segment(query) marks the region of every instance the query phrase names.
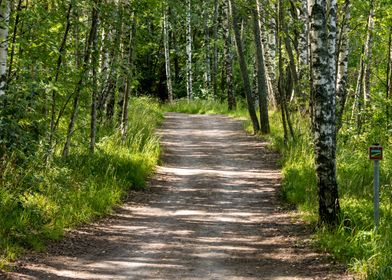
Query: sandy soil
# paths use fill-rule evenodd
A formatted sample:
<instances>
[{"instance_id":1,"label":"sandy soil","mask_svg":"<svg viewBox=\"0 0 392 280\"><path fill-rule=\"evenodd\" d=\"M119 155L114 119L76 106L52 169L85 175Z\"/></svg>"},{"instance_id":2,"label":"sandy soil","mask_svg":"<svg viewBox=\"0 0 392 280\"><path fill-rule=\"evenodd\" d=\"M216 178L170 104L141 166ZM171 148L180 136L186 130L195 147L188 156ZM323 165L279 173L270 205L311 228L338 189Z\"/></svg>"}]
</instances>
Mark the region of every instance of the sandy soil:
<instances>
[{"instance_id":1,"label":"sandy soil","mask_svg":"<svg viewBox=\"0 0 392 280\"><path fill-rule=\"evenodd\" d=\"M131 192L126 203L110 216L95 223L70 232L63 240L50 245L46 253L28 255L16 263L14 272L0 278L11 279L244 279L271 279L275 280L298 279L334 279L345 280L353 278L344 272L344 267L335 263L328 256L315 252L310 246L310 228L305 224L301 223L295 213L283 210L277 200L280 177L276 162L278 156L265 148L266 144L244 133L241 122L224 116L201 116L170 113L160 131L164 152L162 159L163 165L159 167L149 189L143 192Z\"/></svg>"}]
</instances>

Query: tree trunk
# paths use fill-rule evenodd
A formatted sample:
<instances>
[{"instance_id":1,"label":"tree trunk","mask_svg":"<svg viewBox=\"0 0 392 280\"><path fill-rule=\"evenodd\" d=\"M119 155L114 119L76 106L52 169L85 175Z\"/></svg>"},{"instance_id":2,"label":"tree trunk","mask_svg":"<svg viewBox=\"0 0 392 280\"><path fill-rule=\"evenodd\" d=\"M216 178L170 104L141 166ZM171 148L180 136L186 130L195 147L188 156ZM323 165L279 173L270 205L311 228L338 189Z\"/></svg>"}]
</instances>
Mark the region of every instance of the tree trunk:
<instances>
[{"instance_id":1,"label":"tree trunk","mask_svg":"<svg viewBox=\"0 0 392 280\"><path fill-rule=\"evenodd\" d=\"M264 11L264 21L260 23L262 29L261 33L264 53L266 74L267 78L269 105L276 107L278 106L277 102L278 90L278 86L276 76L277 63L276 62L276 53L277 37L275 17L274 18L271 14ZM264 0L263 4L267 4ZM263 9L260 10L263 11Z\"/></svg>"},{"instance_id":2,"label":"tree trunk","mask_svg":"<svg viewBox=\"0 0 392 280\"><path fill-rule=\"evenodd\" d=\"M204 29L204 49L203 47L205 58L205 68L204 75L205 85L205 89L208 94L210 93L211 79L211 67L210 46L210 42L209 13L208 14L209 8L209 0L204 0L203 3L204 7L203 7ZM216 22L215 25L217 24Z\"/></svg>"},{"instance_id":3,"label":"tree trunk","mask_svg":"<svg viewBox=\"0 0 392 280\"><path fill-rule=\"evenodd\" d=\"M337 0L328 0L327 7L327 14L328 42L328 48L330 73L330 77L334 86L334 92L335 90L336 85L337 61L336 57L337 51L336 53L337 35Z\"/></svg>"},{"instance_id":4,"label":"tree trunk","mask_svg":"<svg viewBox=\"0 0 392 280\"><path fill-rule=\"evenodd\" d=\"M91 53L91 48L93 43L94 37L98 23L97 12L96 8L93 8L92 14L91 25L83 59L81 67L81 73L77 84L74 93L74 98L70 121L69 121L66 139L65 146L64 144L62 155L65 159L69 155L69 151L71 143L72 136L74 132L74 129L77 117L79 105L80 94L88 69L88 64L90 59ZM78 61L79 54L76 54ZM78 46L76 46L77 50L78 53ZM77 32L75 36L78 36Z\"/></svg>"},{"instance_id":5,"label":"tree trunk","mask_svg":"<svg viewBox=\"0 0 392 280\"><path fill-rule=\"evenodd\" d=\"M270 130L268 111L268 100L267 96L268 92L265 72L264 61L264 53L263 48L261 42L261 36L260 38L261 31L259 18L260 14L260 7L259 2L260 1L256 0L256 9L253 9L253 15L254 35L256 50L257 75L258 92L259 98L260 122L260 129L263 134L269 134Z\"/></svg>"},{"instance_id":6,"label":"tree trunk","mask_svg":"<svg viewBox=\"0 0 392 280\"><path fill-rule=\"evenodd\" d=\"M101 0L94 0L93 17L94 26L92 48L92 88L91 105L90 128L90 146L89 144L90 153L94 154L96 140L97 120L97 108L98 86L98 82L97 75L99 55L98 52L98 39L99 17L99 5Z\"/></svg>"},{"instance_id":7,"label":"tree trunk","mask_svg":"<svg viewBox=\"0 0 392 280\"><path fill-rule=\"evenodd\" d=\"M191 0L186 0L187 6L187 35L186 33L187 41L186 49L187 57L187 96L189 101L193 99L193 79L192 74L193 76L192 69L192 55L193 57L192 50L192 32L191 19L192 11L191 4Z\"/></svg>"},{"instance_id":8,"label":"tree trunk","mask_svg":"<svg viewBox=\"0 0 392 280\"><path fill-rule=\"evenodd\" d=\"M291 73L292 81L294 85L294 91L291 93L286 93L291 95L291 99L293 99L300 94L302 94L299 89L299 82L297 70L295 62L294 52L293 51L289 37L289 32L285 22L284 21L284 13L281 19L282 30L284 31L284 41L289 60L289 64ZM304 99L302 95L301 97L303 99Z\"/></svg>"},{"instance_id":9,"label":"tree trunk","mask_svg":"<svg viewBox=\"0 0 392 280\"><path fill-rule=\"evenodd\" d=\"M6 84L7 78L7 68L8 46L8 33L9 29L10 7L10 0L2 0L0 3L0 96L4 95L6 90L7 82Z\"/></svg>"},{"instance_id":10,"label":"tree trunk","mask_svg":"<svg viewBox=\"0 0 392 280\"><path fill-rule=\"evenodd\" d=\"M386 98L387 100L391 97L392 93L392 25L389 30L388 48L388 52L387 57L388 55L388 60L386 72L387 73L386 80ZM390 107L387 102L386 109L387 123L388 129L390 125Z\"/></svg>"},{"instance_id":11,"label":"tree trunk","mask_svg":"<svg viewBox=\"0 0 392 280\"><path fill-rule=\"evenodd\" d=\"M18 2L14 24L13 30L12 39L11 49L9 66L8 71L8 76L7 78L8 82L10 81L12 73L13 63L15 51L15 47L17 31L19 26L20 18L20 13L22 9L22 0L19 0Z\"/></svg>"},{"instance_id":12,"label":"tree trunk","mask_svg":"<svg viewBox=\"0 0 392 280\"><path fill-rule=\"evenodd\" d=\"M70 28L71 24L70 18L71 18L72 3L70 3L68 9L66 20L66 25L62 41L59 48L59 55L57 61L56 70L54 79L54 83L55 85L58 81L59 76L64 54ZM53 136L57 127L58 122L56 122L56 91L54 88L52 91L51 118L50 127L49 144L48 142L49 150L50 152L52 149ZM57 118L58 118L62 117L61 116L60 112ZM11 67L8 72L11 73Z\"/></svg>"},{"instance_id":13,"label":"tree trunk","mask_svg":"<svg viewBox=\"0 0 392 280\"><path fill-rule=\"evenodd\" d=\"M213 89L213 94L216 99L218 96L218 83L217 79L218 69L218 25L219 9L218 0L214 0L214 4L213 31L213 52L212 73L212 78L211 78ZM222 1L225 2L227 1Z\"/></svg>"},{"instance_id":14,"label":"tree trunk","mask_svg":"<svg viewBox=\"0 0 392 280\"><path fill-rule=\"evenodd\" d=\"M298 60L298 72L299 86L300 96L306 96L305 91L306 93L309 86L309 50L308 46L309 30L308 28L309 24L309 20L307 8L308 8L308 0L300 0L299 14L299 18L301 26L299 34L298 47L298 53L299 51Z\"/></svg>"},{"instance_id":15,"label":"tree trunk","mask_svg":"<svg viewBox=\"0 0 392 280\"><path fill-rule=\"evenodd\" d=\"M173 90L172 86L171 67L170 54L169 33L169 9L168 0L165 0L163 6L164 4L164 24L163 22L164 28L164 38L165 60L166 82L166 83L168 94L168 99L169 103L173 103Z\"/></svg>"},{"instance_id":16,"label":"tree trunk","mask_svg":"<svg viewBox=\"0 0 392 280\"><path fill-rule=\"evenodd\" d=\"M336 177L336 137L335 114L335 85L333 79L332 68L330 67L331 59L335 59L336 54L328 53L331 51L330 44L334 32L329 33L327 28L331 26L332 18L328 19L327 16L334 17L333 13L329 13L327 6L326 0L310 0L311 46L312 91L314 95L314 109L315 119L314 128L315 160L317 179L319 203L319 220L320 224L337 225L340 211L338 196L338 191Z\"/></svg>"},{"instance_id":17,"label":"tree trunk","mask_svg":"<svg viewBox=\"0 0 392 280\"><path fill-rule=\"evenodd\" d=\"M364 80L364 101L365 105L370 99L370 84L371 72L372 56L373 40L374 18L374 8L373 1L370 1L370 6L371 4L368 20L367 38L366 41L365 46L364 53L366 60L365 59Z\"/></svg>"},{"instance_id":18,"label":"tree trunk","mask_svg":"<svg viewBox=\"0 0 392 280\"><path fill-rule=\"evenodd\" d=\"M386 86L386 97L387 99L391 97L392 95L392 26L391 26L389 31L388 48L388 61L387 68L386 73L387 71Z\"/></svg>"},{"instance_id":19,"label":"tree trunk","mask_svg":"<svg viewBox=\"0 0 392 280\"><path fill-rule=\"evenodd\" d=\"M254 102L252 97L252 93L246 62L244 55L243 45L241 37L241 33L239 27L239 17L236 8L235 0L229 0L232 19L232 24L237 48L238 58L239 58L240 70L244 86L245 93L247 101L248 109L252 123L253 127L254 133L258 133L260 129L257 115L254 106Z\"/></svg>"},{"instance_id":20,"label":"tree trunk","mask_svg":"<svg viewBox=\"0 0 392 280\"><path fill-rule=\"evenodd\" d=\"M280 106L282 121L284 132L284 143L287 144L289 135L288 134L288 127L289 127L291 135L294 139L294 134L291 123L289 117L287 106L287 98L292 91L291 76L291 71L288 66L285 73L283 65L283 47L284 33L283 35L284 27L284 4L283 0L278 1L277 25L278 43L277 41L278 49L278 90L279 96L278 101Z\"/></svg>"},{"instance_id":21,"label":"tree trunk","mask_svg":"<svg viewBox=\"0 0 392 280\"><path fill-rule=\"evenodd\" d=\"M136 16L132 14L132 25L129 31L128 52L126 56L127 62L127 67L125 81L125 88L124 92L123 105L121 125L121 131L123 140L125 139L128 128L128 119L129 121L128 113L129 109L128 109L131 90L132 81L133 77L133 61L134 45L136 29Z\"/></svg>"},{"instance_id":22,"label":"tree trunk","mask_svg":"<svg viewBox=\"0 0 392 280\"><path fill-rule=\"evenodd\" d=\"M350 28L349 24L350 16L350 0L346 0L343 9L343 16L342 25L341 29L339 33L340 34L338 44L338 61L337 70L336 93L337 101L336 108L336 117L337 133L342 125L342 118L347 97L348 66L349 48L349 34Z\"/></svg>"},{"instance_id":23,"label":"tree trunk","mask_svg":"<svg viewBox=\"0 0 392 280\"><path fill-rule=\"evenodd\" d=\"M369 12L367 24L367 33L365 42L363 46L361 56L359 69L355 93L355 99L353 104L352 113L352 119L356 119L358 134L361 130L362 124L361 112L363 108L366 103L370 98L370 86L371 64L371 58L373 37L374 19L374 11L373 2L371 2L371 6Z\"/></svg>"},{"instance_id":24,"label":"tree trunk","mask_svg":"<svg viewBox=\"0 0 392 280\"><path fill-rule=\"evenodd\" d=\"M116 98L116 91L115 93L117 78L118 78L117 63L119 59L119 50L121 42L122 33L123 25L123 9L121 0L118 4L117 16L118 20L116 26L114 45L111 55L112 58L111 69L108 80L108 84L106 88L107 92L106 111L106 116L107 120L111 122L113 118L115 112Z\"/></svg>"},{"instance_id":25,"label":"tree trunk","mask_svg":"<svg viewBox=\"0 0 392 280\"><path fill-rule=\"evenodd\" d=\"M226 84L226 88L228 107L229 110L234 110L236 107L236 101L234 93L233 80L233 72L232 65L233 61L232 48L232 39L230 21L230 15L228 2L224 1L223 3L222 10L224 20L223 23L223 28L224 50L224 64L226 79L225 78Z\"/></svg>"}]
</instances>

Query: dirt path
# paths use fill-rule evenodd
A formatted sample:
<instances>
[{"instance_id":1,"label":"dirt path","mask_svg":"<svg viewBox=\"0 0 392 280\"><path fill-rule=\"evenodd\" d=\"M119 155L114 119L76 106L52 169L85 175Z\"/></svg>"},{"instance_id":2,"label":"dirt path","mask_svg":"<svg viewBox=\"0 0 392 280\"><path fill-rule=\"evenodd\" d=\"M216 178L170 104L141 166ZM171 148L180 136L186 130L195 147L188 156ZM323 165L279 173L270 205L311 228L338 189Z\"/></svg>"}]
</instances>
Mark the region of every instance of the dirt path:
<instances>
[{"instance_id":1,"label":"dirt path","mask_svg":"<svg viewBox=\"0 0 392 280\"><path fill-rule=\"evenodd\" d=\"M137 193L131 194L128 202L109 217L97 223L72 232L61 242L51 245L47 253L29 256L19 262L14 273L9 275L10 279L186 279L340 279L351 279L341 266L332 263L328 258L309 249L309 233L306 226L298 222L295 216L280 209L275 197L280 177L276 164L276 155L264 149L266 144L244 134L240 122L223 116L197 116L170 113L161 130L164 151L163 166L159 167L150 189L145 194Z\"/></svg>"}]
</instances>

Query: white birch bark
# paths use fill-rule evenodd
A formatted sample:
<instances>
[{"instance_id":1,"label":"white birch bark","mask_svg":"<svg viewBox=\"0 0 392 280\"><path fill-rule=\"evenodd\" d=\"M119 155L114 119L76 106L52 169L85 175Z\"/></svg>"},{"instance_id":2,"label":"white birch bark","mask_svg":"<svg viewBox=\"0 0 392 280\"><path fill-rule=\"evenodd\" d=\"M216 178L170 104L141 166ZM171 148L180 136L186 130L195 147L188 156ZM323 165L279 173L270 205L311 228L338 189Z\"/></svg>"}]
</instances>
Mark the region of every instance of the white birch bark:
<instances>
[{"instance_id":1,"label":"white birch bark","mask_svg":"<svg viewBox=\"0 0 392 280\"><path fill-rule=\"evenodd\" d=\"M301 91L301 95L305 96L304 91L305 93L309 86L309 39L309 27L308 4L308 0L300 0L300 5L298 9L299 18L301 26L298 39L298 66L299 90Z\"/></svg>"},{"instance_id":2,"label":"white birch bark","mask_svg":"<svg viewBox=\"0 0 392 280\"><path fill-rule=\"evenodd\" d=\"M214 0L214 7L213 28L213 51L212 72L211 70L212 74L211 80L213 87L213 92L215 99L218 95L218 84L217 80L218 64L218 27L219 9L219 5L218 0ZM228 1L224 1L222 2L226 2Z\"/></svg>"},{"instance_id":3,"label":"white birch bark","mask_svg":"<svg viewBox=\"0 0 392 280\"><path fill-rule=\"evenodd\" d=\"M204 72L205 88L209 93L210 91L211 79L211 65L210 48L210 44L209 23L209 13L208 0L204 0L203 3L204 4L203 8L204 28L204 42L205 62L205 70Z\"/></svg>"},{"instance_id":4,"label":"white birch bark","mask_svg":"<svg viewBox=\"0 0 392 280\"><path fill-rule=\"evenodd\" d=\"M363 87L364 91L364 101L365 103L370 100L370 83L371 73L372 55L373 41L374 19L374 10L373 1L371 1L371 6L368 18L368 25L367 36L364 51L364 55L366 59L365 61L364 76L364 83Z\"/></svg>"},{"instance_id":5,"label":"white birch bark","mask_svg":"<svg viewBox=\"0 0 392 280\"><path fill-rule=\"evenodd\" d=\"M229 5L227 1L224 1L222 5L223 20L223 36L225 44L224 49L224 60L226 79L226 87L228 106L228 110L232 110L236 108L236 101L234 92L233 79L233 60L232 41L232 37L230 25L230 16Z\"/></svg>"},{"instance_id":6,"label":"white birch bark","mask_svg":"<svg viewBox=\"0 0 392 280\"><path fill-rule=\"evenodd\" d=\"M186 5L187 3L187 35L186 33L187 39L186 51L187 55L187 94L188 100L192 100L193 98L193 85L192 60L192 34L191 17L192 13L191 4L191 0L187 0Z\"/></svg>"},{"instance_id":7,"label":"white birch bark","mask_svg":"<svg viewBox=\"0 0 392 280\"><path fill-rule=\"evenodd\" d=\"M260 13L261 15L259 0L255 0L256 8L253 13L254 27L254 35L257 55L256 59L257 71L257 81L259 102L260 118L260 128L262 133L267 134L270 132L269 118L268 113L268 89L266 76L265 72L264 53L263 47L261 41L261 34Z\"/></svg>"},{"instance_id":8,"label":"white birch bark","mask_svg":"<svg viewBox=\"0 0 392 280\"><path fill-rule=\"evenodd\" d=\"M319 218L321 223L336 225L338 221L338 217L340 210L338 195L336 176L336 143L335 110L335 86L331 64L331 60L335 59L336 55L333 51L331 44L337 38L333 38L334 30L333 31L333 16L336 23L336 12L334 17L334 11L327 11L334 5L327 5L326 0L309 0L310 15L311 57L312 92L314 97L314 128L315 160L319 201Z\"/></svg>"},{"instance_id":9,"label":"white birch bark","mask_svg":"<svg viewBox=\"0 0 392 280\"><path fill-rule=\"evenodd\" d=\"M337 124L337 131L341 126L343 113L346 101L347 93L348 68L349 46L349 34L350 28L349 24L350 18L350 0L346 0L343 8L343 12L342 27L339 35L338 46L338 60L337 71L336 92L337 102L336 106Z\"/></svg>"},{"instance_id":10,"label":"white birch bark","mask_svg":"<svg viewBox=\"0 0 392 280\"><path fill-rule=\"evenodd\" d=\"M2 0L0 3L0 96L5 94L6 83L7 75L7 67L8 47L8 36L9 28L10 6L10 0Z\"/></svg>"},{"instance_id":11,"label":"white birch bark","mask_svg":"<svg viewBox=\"0 0 392 280\"><path fill-rule=\"evenodd\" d=\"M168 99L169 103L173 103L173 92L171 74L170 50L169 37L169 11L168 0L165 0L164 5L164 40L165 60L166 81L166 82L168 93Z\"/></svg>"},{"instance_id":12,"label":"white birch bark","mask_svg":"<svg viewBox=\"0 0 392 280\"><path fill-rule=\"evenodd\" d=\"M336 77L336 67L337 63L336 56L336 52L337 24L337 1L335 0L328 0L328 12L327 10L328 16L328 46L329 60L330 72L332 84L335 91Z\"/></svg>"},{"instance_id":13,"label":"white birch bark","mask_svg":"<svg viewBox=\"0 0 392 280\"><path fill-rule=\"evenodd\" d=\"M307 67L309 63L308 35L309 29L308 31L309 20L307 8L308 6L308 0L301 0L300 3L299 14L299 18L301 22L301 31L299 35L298 45L299 53L299 57L300 73L302 73L303 69Z\"/></svg>"},{"instance_id":14,"label":"white birch bark","mask_svg":"<svg viewBox=\"0 0 392 280\"><path fill-rule=\"evenodd\" d=\"M263 52L265 60L265 73L267 80L268 94L268 98L269 102L272 106L277 107L276 97L278 93L276 77L275 71L277 67L276 62L276 40L277 42L276 33L276 28L273 16L266 12L262 9L262 5L267 5L266 1L263 1L261 4L259 0L257 7L259 15L264 15L260 19L261 37L263 48Z\"/></svg>"}]
</instances>

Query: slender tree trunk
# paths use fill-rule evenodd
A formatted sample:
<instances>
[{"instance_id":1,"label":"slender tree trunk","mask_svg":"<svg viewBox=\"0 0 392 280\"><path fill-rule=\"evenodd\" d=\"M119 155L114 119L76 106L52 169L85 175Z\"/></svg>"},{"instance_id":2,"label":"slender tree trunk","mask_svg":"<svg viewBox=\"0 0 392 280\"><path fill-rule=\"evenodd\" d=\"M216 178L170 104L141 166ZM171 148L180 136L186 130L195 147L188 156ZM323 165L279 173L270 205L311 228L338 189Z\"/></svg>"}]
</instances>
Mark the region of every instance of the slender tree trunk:
<instances>
[{"instance_id":1,"label":"slender tree trunk","mask_svg":"<svg viewBox=\"0 0 392 280\"><path fill-rule=\"evenodd\" d=\"M204 72L205 88L208 93L210 93L211 79L211 66L210 45L210 35L209 16L209 12L208 14L209 8L209 0L204 0L203 2L204 6L203 10L204 26L204 40L205 70Z\"/></svg>"},{"instance_id":2,"label":"slender tree trunk","mask_svg":"<svg viewBox=\"0 0 392 280\"><path fill-rule=\"evenodd\" d=\"M364 52L366 58L365 62L364 77L364 101L365 105L370 99L370 85L371 73L372 57L373 41L374 19L374 7L373 0L371 0L369 5L371 5L368 19L368 23L367 36Z\"/></svg>"},{"instance_id":3,"label":"slender tree trunk","mask_svg":"<svg viewBox=\"0 0 392 280\"><path fill-rule=\"evenodd\" d=\"M54 85L58 82L60 71L62 64L64 54L70 28L71 24L71 19L70 21L71 16L72 4L71 2L68 7L68 9L66 19L66 25L63 37L61 44L59 48L59 56L58 56L56 68L54 80ZM49 146L49 150L52 150L53 137L56 129L57 129L57 126L58 122L56 122L56 95L57 93L55 89L53 89L52 92L51 116L50 129L49 141L48 146ZM11 67L8 72L11 73ZM60 112L58 118L60 118L61 117Z\"/></svg>"},{"instance_id":4,"label":"slender tree trunk","mask_svg":"<svg viewBox=\"0 0 392 280\"><path fill-rule=\"evenodd\" d=\"M77 84L74 93L74 98L70 121L69 121L66 139L65 146L64 144L62 155L64 158L68 157L71 143L72 135L73 135L79 107L80 94L88 69L88 65L90 58L91 54L91 50L94 38L94 35L96 31L98 22L97 14L98 12L96 8L93 8L92 15L92 21L86 46L83 61L81 67L81 73ZM79 56L77 53L77 60Z\"/></svg>"},{"instance_id":5,"label":"slender tree trunk","mask_svg":"<svg viewBox=\"0 0 392 280\"><path fill-rule=\"evenodd\" d=\"M256 49L257 77L259 99L260 121L260 129L263 134L269 134L270 130L268 111L268 99L267 95L268 95L267 83L264 64L264 53L263 48L261 42L261 36L260 38L261 31L259 18L260 14L260 8L259 1L257 0L255 1L256 9L253 9L253 16L254 34Z\"/></svg>"},{"instance_id":6,"label":"slender tree trunk","mask_svg":"<svg viewBox=\"0 0 392 280\"><path fill-rule=\"evenodd\" d=\"M254 132L255 133L259 132L260 129L257 115L255 110L254 103L252 96L252 92L247 68L246 61L244 55L243 42L242 44L241 33L239 27L239 17L236 8L235 0L229 0L232 19L232 25L233 27L239 61L241 74L244 86L248 107L248 109L253 126Z\"/></svg>"},{"instance_id":7,"label":"slender tree trunk","mask_svg":"<svg viewBox=\"0 0 392 280\"><path fill-rule=\"evenodd\" d=\"M218 0L213 0L214 2L214 7L213 28L213 51L212 72L212 76L211 80L213 88L213 94L216 99L218 96L218 83L217 79L218 73L218 26L219 8L219 4ZM226 2L228 1L223 1Z\"/></svg>"},{"instance_id":8,"label":"slender tree trunk","mask_svg":"<svg viewBox=\"0 0 392 280\"><path fill-rule=\"evenodd\" d=\"M232 45L232 39L230 22L230 18L229 5L227 1L224 1L222 8L223 16L224 20L223 29L223 35L225 44L224 47L224 60L226 80L226 87L228 106L228 110L234 110L236 107L236 101L234 93L233 80L233 71L232 66L233 62Z\"/></svg>"},{"instance_id":9,"label":"slender tree trunk","mask_svg":"<svg viewBox=\"0 0 392 280\"><path fill-rule=\"evenodd\" d=\"M0 96L4 95L6 90L7 82L6 84L7 78L7 68L8 46L8 33L9 29L10 7L10 0L2 0L0 3Z\"/></svg>"},{"instance_id":10,"label":"slender tree trunk","mask_svg":"<svg viewBox=\"0 0 392 280\"><path fill-rule=\"evenodd\" d=\"M12 73L13 64L15 51L15 47L17 31L19 26L20 18L20 13L22 9L22 0L19 0L18 2L14 24L12 38L11 50L10 55L10 59L8 71L8 75L7 80L10 81Z\"/></svg>"},{"instance_id":11,"label":"slender tree trunk","mask_svg":"<svg viewBox=\"0 0 392 280\"><path fill-rule=\"evenodd\" d=\"M282 122L284 130L284 141L287 145L289 135L288 133L289 129L292 137L294 140L294 132L290 120L287 105L287 98L292 91L292 86L290 65L286 68L286 82L285 79L285 73L283 65L283 42L285 34L283 32L285 28L284 19L284 4L283 0L278 1L277 25L278 43L277 41L278 49L278 75L279 73L278 82L278 86L279 100L278 100L280 107L282 118Z\"/></svg>"},{"instance_id":12,"label":"slender tree trunk","mask_svg":"<svg viewBox=\"0 0 392 280\"><path fill-rule=\"evenodd\" d=\"M96 140L97 120L97 109L98 87L98 80L97 76L99 55L98 52L98 39L99 17L99 7L101 0L94 0L93 19L95 27L93 32L92 53L92 86L91 107L90 130L90 146L89 144L90 153L94 154Z\"/></svg>"},{"instance_id":13,"label":"slender tree trunk","mask_svg":"<svg viewBox=\"0 0 392 280\"><path fill-rule=\"evenodd\" d=\"M332 69L330 65L335 58L336 54L329 53L332 49L330 45L335 30L328 30L328 28L334 25L330 23L337 17L328 11L326 0L310 0L310 16L312 56L311 60L312 68L312 90L314 94L315 130L314 136L315 148L315 159L317 179L319 203L319 220L321 224L336 225L338 221L340 210L336 177L336 137L335 114L335 84L333 80L333 76ZM326 18L328 14L330 18Z\"/></svg>"},{"instance_id":14,"label":"slender tree trunk","mask_svg":"<svg viewBox=\"0 0 392 280\"><path fill-rule=\"evenodd\" d=\"M386 82L386 98L389 99L392 93L392 26L391 26L389 31L388 48L388 60L386 72L387 73Z\"/></svg>"},{"instance_id":15,"label":"slender tree trunk","mask_svg":"<svg viewBox=\"0 0 392 280\"><path fill-rule=\"evenodd\" d=\"M127 65L126 78L123 102L122 118L121 125L121 131L123 140L125 139L128 128L128 123L129 119L128 114L129 108L128 110L130 96L131 92L131 87L133 76L133 61L134 45L136 29L136 18L134 14L132 16L132 25L129 31L129 37L127 58Z\"/></svg>"},{"instance_id":16,"label":"slender tree trunk","mask_svg":"<svg viewBox=\"0 0 392 280\"><path fill-rule=\"evenodd\" d=\"M386 72L387 73L386 82L386 99L388 100L392 95L392 25L389 30L388 49L388 60ZM390 107L387 102L386 111L387 121L387 125L389 128L390 124Z\"/></svg>"},{"instance_id":17,"label":"slender tree trunk","mask_svg":"<svg viewBox=\"0 0 392 280\"><path fill-rule=\"evenodd\" d=\"M284 34L282 34L285 46L289 60L289 65L291 73L292 80L294 85L294 92L290 93L286 93L290 95L293 100L295 96L300 94L299 87L299 82L296 64L295 61L294 53L291 44L292 44L290 40L288 27L285 21L285 9L283 4L282 4L279 11L280 15L280 26L281 32L282 30Z\"/></svg>"},{"instance_id":18,"label":"slender tree trunk","mask_svg":"<svg viewBox=\"0 0 392 280\"><path fill-rule=\"evenodd\" d=\"M288 134L286 117L286 113L284 104L286 101L284 90L284 72L283 68L282 45L282 26L281 22L284 14L283 11L284 7L283 6L283 0L278 0L278 12L276 18L277 18L276 23L278 37L277 41L278 59L278 101L280 108L283 128L284 134L284 143L287 144L288 140Z\"/></svg>"},{"instance_id":19,"label":"slender tree trunk","mask_svg":"<svg viewBox=\"0 0 392 280\"><path fill-rule=\"evenodd\" d=\"M309 36L309 30L308 28L309 24L308 9L307 11L308 5L308 0L300 0L299 14L299 18L301 26L300 33L299 31L298 50L299 53L298 58L298 72L299 86L300 96L306 97L305 93L309 87L309 50L308 46L309 44L308 40ZM302 103L305 104L305 102Z\"/></svg>"},{"instance_id":20,"label":"slender tree trunk","mask_svg":"<svg viewBox=\"0 0 392 280\"><path fill-rule=\"evenodd\" d=\"M111 25L107 26L102 25L102 32L101 39L102 41L100 51L100 62L99 81L100 81L98 89L99 94L97 103L98 119L101 124L103 119L104 114L105 104L108 98L108 89L111 73L112 75L111 61L112 57L111 57L113 36L112 29L115 29Z\"/></svg>"},{"instance_id":21,"label":"slender tree trunk","mask_svg":"<svg viewBox=\"0 0 392 280\"><path fill-rule=\"evenodd\" d=\"M170 54L169 33L169 9L168 0L165 0L164 3L164 38L165 60L166 82L166 83L168 94L168 99L169 103L173 103L173 89L172 85L171 68Z\"/></svg>"},{"instance_id":22,"label":"slender tree trunk","mask_svg":"<svg viewBox=\"0 0 392 280\"><path fill-rule=\"evenodd\" d=\"M373 37L374 19L374 10L373 3L371 0L371 6L369 12L367 24L367 33L365 42L363 46L361 56L359 69L355 93L355 99L353 104L352 113L352 119L356 119L358 134L361 130L362 126L361 110L362 111L367 102L370 98L370 86L371 64L371 58Z\"/></svg>"},{"instance_id":23,"label":"slender tree trunk","mask_svg":"<svg viewBox=\"0 0 392 280\"><path fill-rule=\"evenodd\" d=\"M186 47L187 57L187 94L188 100L192 100L193 98L193 82L192 63L192 55L193 57L192 48L192 32L191 19L192 11L191 4L191 0L186 0L187 8L187 43Z\"/></svg>"},{"instance_id":24,"label":"slender tree trunk","mask_svg":"<svg viewBox=\"0 0 392 280\"><path fill-rule=\"evenodd\" d=\"M337 101L336 108L336 119L337 131L341 128L342 124L342 118L347 97L348 66L349 48L349 34L350 28L349 24L350 16L350 0L346 0L343 9L343 17L341 29L339 33L340 34L338 42L338 61L337 70L336 93Z\"/></svg>"},{"instance_id":25,"label":"slender tree trunk","mask_svg":"<svg viewBox=\"0 0 392 280\"><path fill-rule=\"evenodd\" d=\"M335 90L336 83L337 63L336 55L337 53L336 49L337 41L337 0L327 0L327 17L328 39L328 51L329 57L330 77L332 82L334 86L334 92Z\"/></svg>"},{"instance_id":26,"label":"slender tree trunk","mask_svg":"<svg viewBox=\"0 0 392 280\"><path fill-rule=\"evenodd\" d=\"M265 66L268 85L268 91L269 105L273 105L274 107L278 106L277 102L278 90L278 86L276 76L277 63L276 62L276 48L277 42L276 29L276 25L274 17L270 14L269 14L262 9L260 10L264 12L264 21L260 23L262 30L261 34L262 38L265 62ZM267 5L266 1L263 1L263 4Z\"/></svg>"},{"instance_id":27,"label":"slender tree trunk","mask_svg":"<svg viewBox=\"0 0 392 280\"><path fill-rule=\"evenodd\" d=\"M116 65L119 59L119 52L122 34L123 24L123 9L121 0L118 4L117 17L118 19L116 25L115 38L114 45L111 56L112 57L111 70L109 77L107 88L107 92L106 94L108 97L106 103L106 117L109 122L113 121L114 112L115 114L116 94L115 90L116 88L116 83L118 75L117 67Z\"/></svg>"}]
</instances>

